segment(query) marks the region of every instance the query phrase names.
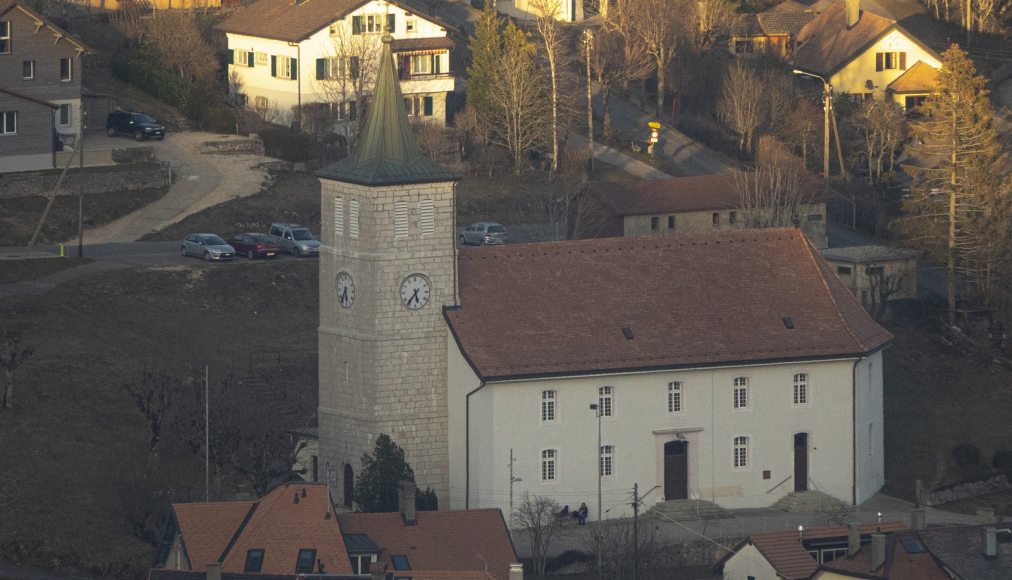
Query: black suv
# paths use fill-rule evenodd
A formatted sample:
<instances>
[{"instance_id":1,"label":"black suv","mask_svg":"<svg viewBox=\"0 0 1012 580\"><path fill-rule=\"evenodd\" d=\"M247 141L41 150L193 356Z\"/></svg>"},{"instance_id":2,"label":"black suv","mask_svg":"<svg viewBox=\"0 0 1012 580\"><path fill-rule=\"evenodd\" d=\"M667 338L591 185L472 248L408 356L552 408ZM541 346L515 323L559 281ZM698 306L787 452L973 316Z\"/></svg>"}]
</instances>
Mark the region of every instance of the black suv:
<instances>
[{"instance_id":1,"label":"black suv","mask_svg":"<svg viewBox=\"0 0 1012 580\"><path fill-rule=\"evenodd\" d=\"M110 137L120 134L126 134L133 135L137 141L143 141L149 138L163 139L166 131L164 126L160 125L151 117L145 113L122 111L114 111L107 117L106 128Z\"/></svg>"}]
</instances>

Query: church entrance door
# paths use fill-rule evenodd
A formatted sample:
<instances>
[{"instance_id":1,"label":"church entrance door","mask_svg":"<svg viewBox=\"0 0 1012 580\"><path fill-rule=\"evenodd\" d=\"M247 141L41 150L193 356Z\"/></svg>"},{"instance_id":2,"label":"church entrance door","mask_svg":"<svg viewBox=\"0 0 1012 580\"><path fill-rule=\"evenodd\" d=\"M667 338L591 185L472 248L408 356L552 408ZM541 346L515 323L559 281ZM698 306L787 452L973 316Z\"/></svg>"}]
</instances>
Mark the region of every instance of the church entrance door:
<instances>
[{"instance_id":1,"label":"church entrance door","mask_svg":"<svg viewBox=\"0 0 1012 580\"><path fill-rule=\"evenodd\" d=\"M808 433L798 433L794 435L794 491L799 492L808 491Z\"/></svg>"},{"instance_id":2,"label":"church entrance door","mask_svg":"<svg viewBox=\"0 0 1012 580\"><path fill-rule=\"evenodd\" d=\"M688 499L688 442L681 440L664 443L664 492L665 500Z\"/></svg>"}]
</instances>

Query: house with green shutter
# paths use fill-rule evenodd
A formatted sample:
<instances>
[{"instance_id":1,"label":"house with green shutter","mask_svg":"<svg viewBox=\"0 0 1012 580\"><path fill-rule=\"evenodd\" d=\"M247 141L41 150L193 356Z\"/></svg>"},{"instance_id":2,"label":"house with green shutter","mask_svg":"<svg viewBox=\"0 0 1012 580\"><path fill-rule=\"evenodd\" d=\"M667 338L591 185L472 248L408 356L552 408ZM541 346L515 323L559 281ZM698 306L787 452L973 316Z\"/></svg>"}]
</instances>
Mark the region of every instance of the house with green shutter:
<instances>
[{"instance_id":1,"label":"house with green shutter","mask_svg":"<svg viewBox=\"0 0 1012 580\"><path fill-rule=\"evenodd\" d=\"M246 106L270 122L301 127L307 131L351 134L374 86L383 32L390 31L394 39L392 44L405 105L411 120L446 126L447 115L462 98L463 85L451 69L451 52L456 44L448 32L453 28L433 16L420 14L408 5L393 1L371 0L260 0L236 12L216 27L226 34L228 42L228 70L231 90L243 96Z\"/></svg>"}]
</instances>

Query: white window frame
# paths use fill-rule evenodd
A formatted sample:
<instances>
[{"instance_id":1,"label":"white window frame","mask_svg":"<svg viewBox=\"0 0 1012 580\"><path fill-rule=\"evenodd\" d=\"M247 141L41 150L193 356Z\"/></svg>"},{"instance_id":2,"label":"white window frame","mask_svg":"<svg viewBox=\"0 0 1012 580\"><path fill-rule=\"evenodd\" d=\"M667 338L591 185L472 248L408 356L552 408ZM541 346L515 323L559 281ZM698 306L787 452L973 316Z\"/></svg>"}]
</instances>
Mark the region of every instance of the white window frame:
<instances>
[{"instance_id":1,"label":"white window frame","mask_svg":"<svg viewBox=\"0 0 1012 580\"><path fill-rule=\"evenodd\" d=\"M17 134L17 111L0 111L0 136L13 135Z\"/></svg>"},{"instance_id":2,"label":"white window frame","mask_svg":"<svg viewBox=\"0 0 1012 580\"><path fill-rule=\"evenodd\" d=\"M67 127L73 125L73 108L71 104L66 103L59 105L59 109L56 111L57 119L57 124L62 127Z\"/></svg>"},{"instance_id":3,"label":"white window frame","mask_svg":"<svg viewBox=\"0 0 1012 580\"><path fill-rule=\"evenodd\" d=\"M254 65L269 65L269 60L268 53L264 52L256 51L254 54Z\"/></svg>"},{"instance_id":4,"label":"white window frame","mask_svg":"<svg viewBox=\"0 0 1012 580\"><path fill-rule=\"evenodd\" d=\"M60 78L60 82L71 82L73 79L73 59L69 58L59 58L60 65L59 74ZM63 64L64 60L67 64L67 73L68 73L66 77L63 76Z\"/></svg>"},{"instance_id":5,"label":"white window frame","mask_svg":"<svg viewBox=\"0 0 1012 580\"><path fill-rule=\"evenodd\" d=\"M0 54L11 54L12 50L11 47L12 25L12 21L8 20L0 20L0 47Z\"/></svg>"},{"instance_id":6,"label":"white window frame","mask_svg":"<svg viewBox=\"0 0 1012 580\"><path fill-rule=\"evenodd\" d=\"M602 445L599 451L599 475L602 477L608 477L613 475L614 471L614 445Z\"/></svg>"},{"instance_id":7,"label":"white window frame","mask_svg":"<svg viewBox=\"0 0 1012 580\"><path fill-rule=\"evenodd\" d=\"M558 450L553 448L551 449L543 449L541 452L541 479L543 483L552 483L557 482L559 478L558 465Z\"/></svg>"},{"instance_id":8,"label":"white window frame","mask_svg":"<svg viewBox=\"0 0 1012 580\"><path fill-rule=\"evenodd\" d=\"M362 16L361 25L361 34L380 34L384 32L388 21L386 14L367 14Z\"/></svg>"},{"instance_id":9,"label":"white window frame","mask_svg":"<svg viewBox=\"0 0 1012 580\"><path fill-rule=\"evenodd\" d=\"M557 410L557 391L550 389L544 389L541 393L541 419L542 423L555 423L558 417Z\"/></svg>"},{"instance_id":10,"label":"white window frame","mask_svg":"<svg viewBox=\"0 0 1012 580\"><path fill-rule=\"evenodd\" d=\"M276 78L291 79L292 69L292 61L291 57L278 55L276 58Z\"/></svg>"},{"instance_id":11,"label":"white window frame","mask_svg":"<svg viewBox=\"0 0 1012 580\"><path fill-rule=\"evenodd\" d=\"M324 80L339 80L345 78L347 68L346 65L346 59L342 57L328 57L325 59Z\"/></svg>"},{"instance_id":12,"label":"white window frame","mask_svg":"<svg viewBox=\"0 0 1012 580\"><path fill-rule=\"evenodd\" d=\"M745 410L749 409L748 381L748 377L740 376L733 379L733 410Z\"/></svg>"},{"instance_id":13,"label":"white window frame","mask_svg":"<svg viewBox=\"0 0 1012 580\"><path fill-rule=\"evenodd\" d=\"M736 469L747 469L749 465L749 437L745 435L739 435L734 438L733 443L733 467Z\"/></svg>"},{"instance_id":14,"label":"white window frame","mask_svg":"<svg viewBox=\"0 0 1012 580\"><path fill-rule=\"evenodd\" d=\"M683 409L683 392L684 394L683 383L680 381L672 381L668 383L667 394L667 404L668 414L681 414Z\"/></svg>"},{"instance_id":15,"label":"white window frame","mask_svg":"<svg viewBox=\"0 0 1012 580\"><path fill-rule=\"evenodd\" d=\"M36 65L35 60L31 59L23 61L22 66L22 80L35 80L36 76ZM24 67L26 63L30 66L29 75L26 76L24 73Z\"/></svg>"},{"instance_id":16,"label":"white window frame","mask_svg":"<svg viewBox=\"0 0 1012 580\"><path fill-rule=\"evenodd\" d=\"M433 55L429 54L423 55L412 55L409 57L410 67L409 71L411 75L431 75L433 70Z\"/></svg>"},{"instance_id":17,"label":"white window frame","mask_svg":"<svg viewBox=\"0 0 1012 580\"><path fill-rule=\"evenodd\" d=\"M810 391L809 387L810 381L810 375L806 372L800 372L793 375L793 381L792 400L794 406L808 406L810 398Z\"/></svg>"},{"instance_id":18,"label":"white window frame","mask_svg":"<svg viewBox=\"0 0 1012 580\"><path fill-rule=\"evenodd\" d=\"M234 49L235 56L233 60L235 65L245 66L248 67L249 65L249 54L246 50L240 49Z\"/></svg>"},{"instance_id":19,"label":"white window frame","mask_svg":"<svg viewBox=\"0 0 1012 580\"><path fill-rule=\"evenodd\" d=\"M600 417L614 417L614 387L610 386L603 386L599 388L599 394L598 408Z\"/></svg>"},{"instance_id":20,"label":"white window frame","mask_svg":"<svg viewBox=\"0 0 1012 580\"><path fill-rule=\"evenodd\" d=\"M418 32L418 19L414 17L406 18L405 29L405 33L414 33Z\"/></svg>"}]
</instances>

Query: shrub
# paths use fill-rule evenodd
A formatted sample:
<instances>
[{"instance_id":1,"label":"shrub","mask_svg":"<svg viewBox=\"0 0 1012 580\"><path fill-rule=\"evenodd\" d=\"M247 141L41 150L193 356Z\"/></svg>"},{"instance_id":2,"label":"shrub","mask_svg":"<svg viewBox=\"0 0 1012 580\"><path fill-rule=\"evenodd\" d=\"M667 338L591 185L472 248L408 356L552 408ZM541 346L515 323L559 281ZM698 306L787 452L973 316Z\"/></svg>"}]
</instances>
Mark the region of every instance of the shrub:
<instances>
[{"instance_id":1,"label":"shrub","mask_svg":"<svg viewBox=\"0 0 1012 580\"><path fill-rule=\"evenodd\" d=\"M312 138L306 134L292 131L286 128L265 128L260 132L260 136L264 143L266 155L292 162L300 162L309 160L312 149Z\"/></svg>"},{"instance_id":2,"label":"shrub","mask_svg":"<svg viewBox=\"0 0 1012 580\"><path fill-rule=\"evenodd\" d=\"M147 48L138 48L133 50L120 51L115 54L112 61L112 68L117 77L174 106L181 111L187 111L189 107L190 95L190 84L162 66L156 54Z\"/></svg>"},{"instance_id":3,"label":"shrub","mask_svg":"<svg viewBox=\"0 0 1012 580\"><path fill-rule=\"evenodd\" d=\"M423 491L416 488L416 511L438 511L438 498L433 489L428 487Z\"/></svg>"},{"instance_id":4,"label":"shrub","mask_svg":"<svg viewBox=\"0 0 1012 580\"><path fill-rule=\"evenodd\" d=\"M1012 450L1000 450L995 452L992 459L992 467L997 471L1012 474Z\"/></svg>"},{"instance_id":5,"label":"shrub","mask_svg":"<svg viewBox=\"0 0 1012 580\"><path fill-rule=\"evenodd\" d=\"M236 127L235 112L232 108L220 105L210 105L202 109L200 118L194 119L202 129L208 132L222 134L231 134L235 133Z\"/></svg>"},{"instance_id":6,"label":"shrub","mask_svg":"<svg viewBox=\"0 0 1012 580\"><path fill-rule=\"evenodd\" d=\"M966 443L961 443L953 447L952 456L956 464L962 468L971 468L980 465L980 450L974 445Z\"/></svg>"}]
</instances>

